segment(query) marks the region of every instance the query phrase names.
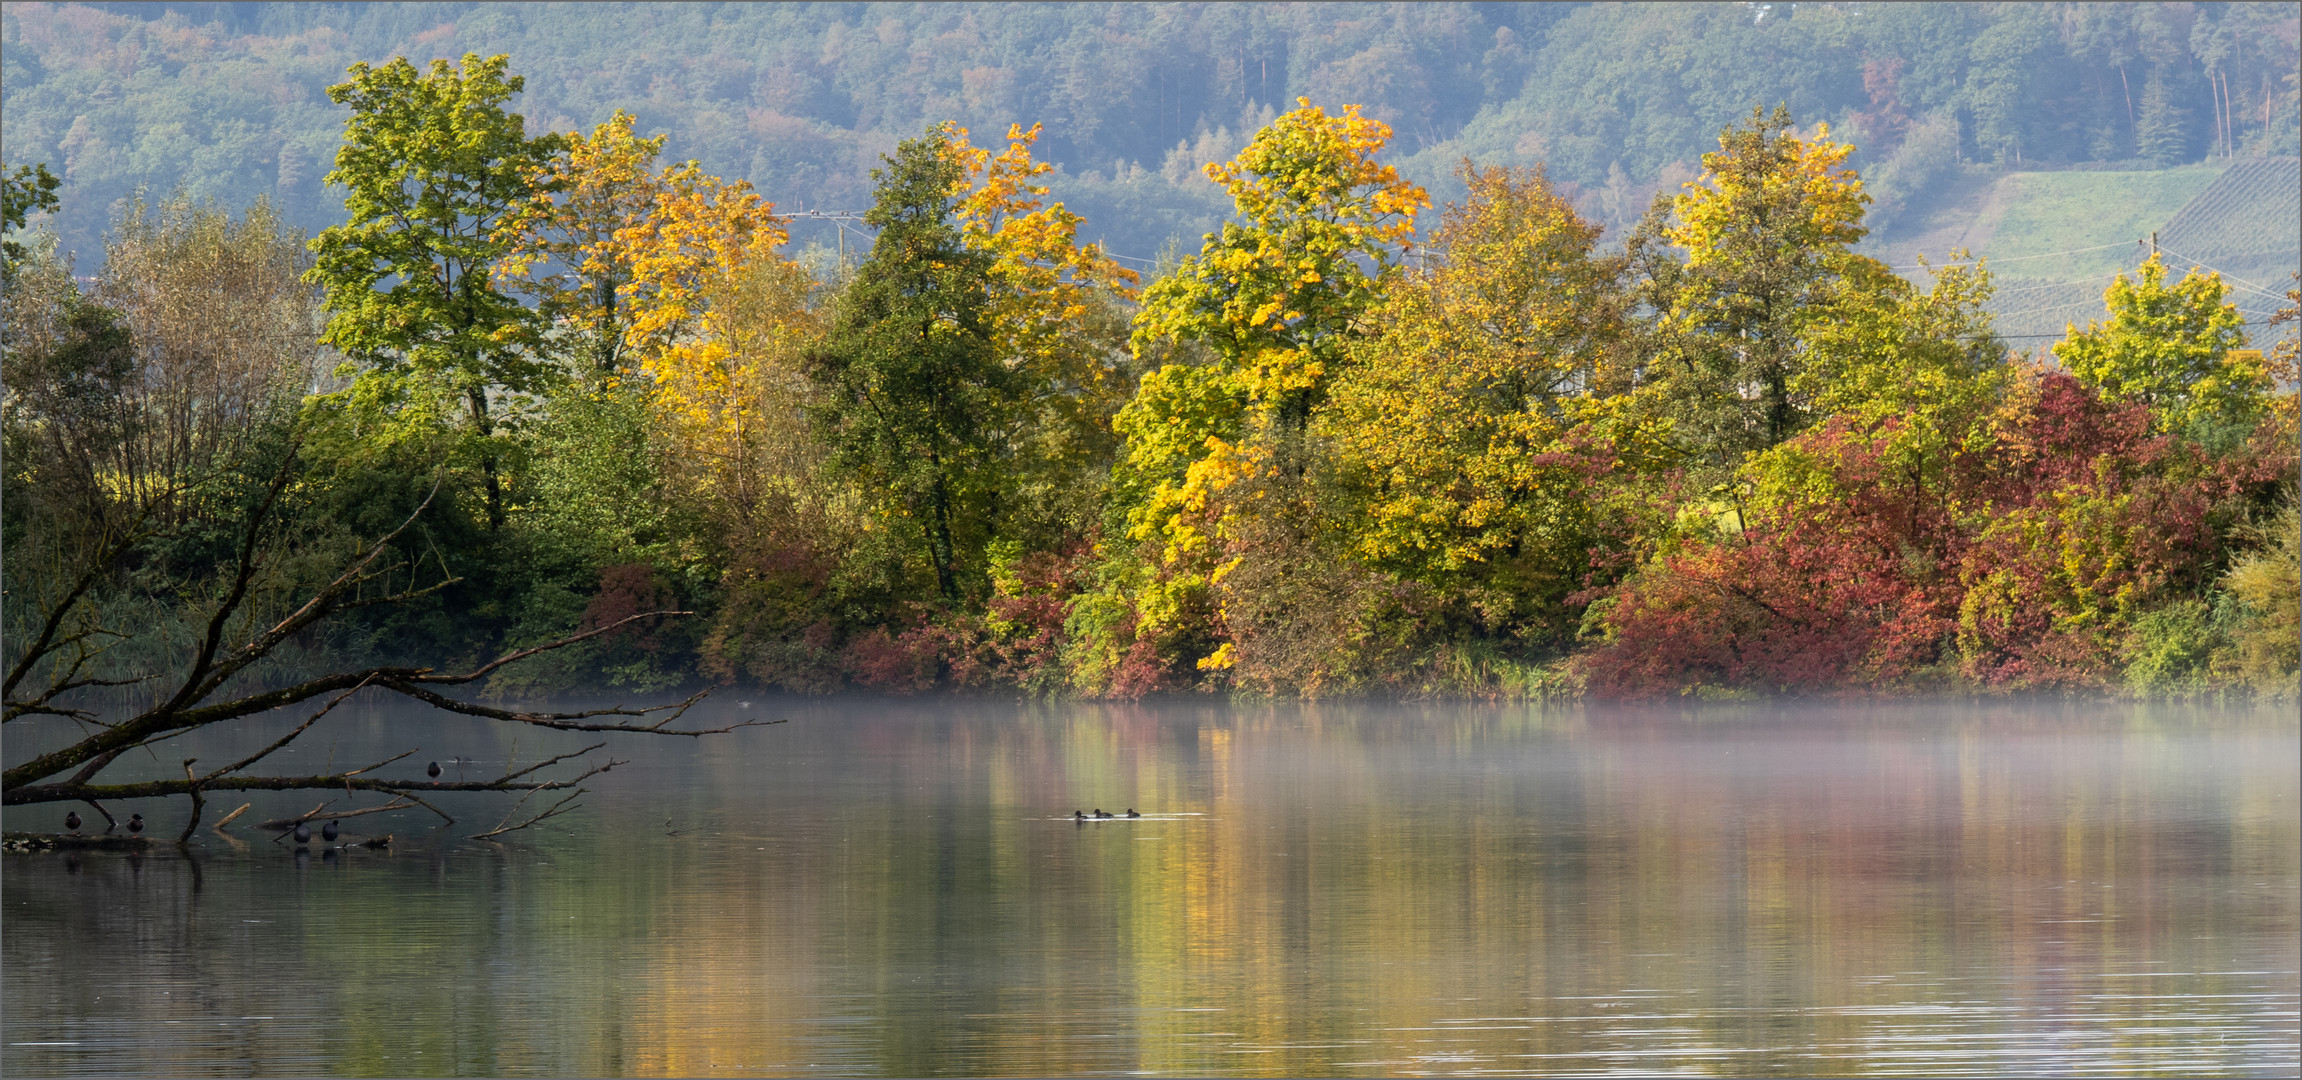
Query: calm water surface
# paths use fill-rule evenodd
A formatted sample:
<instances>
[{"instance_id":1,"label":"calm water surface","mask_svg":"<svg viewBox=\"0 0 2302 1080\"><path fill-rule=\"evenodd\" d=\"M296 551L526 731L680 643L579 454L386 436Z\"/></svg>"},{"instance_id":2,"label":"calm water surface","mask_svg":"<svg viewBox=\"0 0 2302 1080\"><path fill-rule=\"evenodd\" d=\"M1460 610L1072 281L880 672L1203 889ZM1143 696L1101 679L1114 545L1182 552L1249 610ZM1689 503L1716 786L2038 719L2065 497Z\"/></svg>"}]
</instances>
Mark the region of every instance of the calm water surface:
<instances>
[{"instance_id":1,"label":"calm water surface","mask_svg":"<svg viewBox=\"0 0 2302 1080\"><path fill-rule=\"evenodd\" d=\"M444 802L456 828L418 812L357 818L353 831L396 833L388 853L298 854L249 828L152 853L6 856L1 1072L40 1074L1587 1074L2296 1074L2302 940L2302 753L2293 712L2049 706L1657 710L1319 707L1106 707L758 702L791 723L704 740L628 740L576 813L498 844L461 841L502 817L496 798ZM464 755L471 775L582 745L538 732L489 732L422 713L381 709L324 720L282 767L299 772L423 748L397 770ZM221 761L268 736L253 732L170 749L145 768L164 775L186 755ZM303 811L322 795L262 796L242 822ZM57 807L5 813L6 827L56 829ZM1146 817L1079 826L1070 811L1097 807ZM183 806L141 807L173 837ZM11 761L38 739L12 736Z\"/></svg>"}]
</instances>

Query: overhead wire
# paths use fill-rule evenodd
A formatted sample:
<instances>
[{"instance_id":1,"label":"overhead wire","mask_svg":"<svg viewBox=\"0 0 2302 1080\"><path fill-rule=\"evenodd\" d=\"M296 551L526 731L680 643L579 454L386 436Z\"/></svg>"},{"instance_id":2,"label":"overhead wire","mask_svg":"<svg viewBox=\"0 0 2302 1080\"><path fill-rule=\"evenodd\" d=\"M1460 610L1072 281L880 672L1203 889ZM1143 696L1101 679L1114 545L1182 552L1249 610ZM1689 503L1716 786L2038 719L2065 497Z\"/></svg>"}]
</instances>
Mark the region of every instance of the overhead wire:
<instances>
[{"instance_id":1,"label":"overhead wire","mask_svg":"<svg viewBox=\"0 0 2302 1080\"><path fill-rule=\"evenodd\" d=\"M2208 270L2219 275L2242 290L2255 293L2266 298L2282 302L2286 300L2285 296L2272 292L2261 286L2198 260L2163 247L2159 246L2158 251L2189 263L2194 267Z\"/></svg>"},{"instance_id":2,"label":"overhead wire","mask_svg":"<svg viewBox=\"0 0 2302 1080\"><path fill-rule=\"evenodd\" d=\"M2019 288L1995 290L1994 296L2003 296L2070 286L2091 284L2112 279L2120 275L2113 273L2084 278L2025 286Z\"/></svg>"},{"instance_id":3,"label":"overhead wire","mask_svg":"<svg viewBox=\"0 0 2302 1080\"><path fill-rule=\"evenodd\" d=\"M1888 267L1893 270L1936 269L1952 266L1965 266L1987 261L1995 264L2043 259L2110 249L2125 246L2136 241L2120 242L2070 250L1992 260L1987 258L1959 260L1932 264L1924 263Z\"/></svg>"}]
</instances>

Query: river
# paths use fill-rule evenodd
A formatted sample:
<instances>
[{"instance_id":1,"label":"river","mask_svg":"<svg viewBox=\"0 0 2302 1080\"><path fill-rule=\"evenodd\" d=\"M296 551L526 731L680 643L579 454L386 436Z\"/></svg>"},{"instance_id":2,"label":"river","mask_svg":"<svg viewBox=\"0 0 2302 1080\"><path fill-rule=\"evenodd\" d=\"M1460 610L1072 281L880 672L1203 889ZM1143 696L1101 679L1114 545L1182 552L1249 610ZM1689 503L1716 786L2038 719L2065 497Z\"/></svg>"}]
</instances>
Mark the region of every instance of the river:
<instances>
[{"instance_id":1,"label":"river","mask_svg":"<svg viewBox=\"0 0 2302 1080\"><path fill-rule=\"evenodd\" d=\"M226 837L203 829L188 850L13 854L0 863L1 1069L8 1075L1409 1075L1675 1073L1746 1075L2295 1074L2302 1035L2302 753L2294 710L2080 704L1716 705L1656 708L1169 704L1126 706L714 699L697 715L789 720L700 740L623 736L573 813L491 843L463 839L501 821L509 800L475 795L440 799L456 826L418 810L353 819L352 835L394 834L388 849L295 850L246 824L307 809L325 794L263 795ZM280 757L282 773L419 752L390 771L414 778L429 758L473 777L583 745L576 738L385 706L345 707ZM170 742L143 770L176 776L186 755L221 763L293 723ZM56 829L66 807L9 808L7 829ZM182 801L140 807L169 840L183 825ZM1143 814L1081 823L1073 810ZM39 740L11 733L11 761Z\"/></svg>"}]
</instances>

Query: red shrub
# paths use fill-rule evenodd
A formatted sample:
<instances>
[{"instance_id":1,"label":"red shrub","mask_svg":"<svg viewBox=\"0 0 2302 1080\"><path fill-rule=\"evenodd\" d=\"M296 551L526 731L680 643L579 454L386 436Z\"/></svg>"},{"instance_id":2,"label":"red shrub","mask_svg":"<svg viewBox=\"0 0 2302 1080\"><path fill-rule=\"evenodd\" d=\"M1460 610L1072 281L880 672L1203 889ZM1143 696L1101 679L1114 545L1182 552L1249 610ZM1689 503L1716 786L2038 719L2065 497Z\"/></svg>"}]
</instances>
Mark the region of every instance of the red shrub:
<instances>
[{"instance_id":1,"label":"red shrub","mask_svg":"<svg viewBox=\"0 0 2302 1080\"><path fill-rule=\"evenodd\" d=\"M1792 441L1767 467L1785 470L1806 485L1749 513L1741 536L1720 536L1652 562L1616 589L1607 619L1611 642L1584 659L1590 687L1602 694L1637 698L1707 684L1780 691L1834 687L1881 690L1911 687L1954 656L1966 679L2010 689L2102 686L2110 676L2126 619L2176 590L2201 586L2214 568L2216 504L2273 473L2260 465L2208 462L2196 446L2171 436L2151 436L2145 407L2106 403L2064 373L2032 373L1993 424L1988 451L1960 455L1929 477L1898 467L1887 455L1895 427L1865 434L1835 420Z\"/></svg>"},{"instance_id":2,"label":"red shrub","mask_svg":"<svg viewBox=\"0 0 2302 1080\"><path fill-rule=\"evenodd\" d=\"M588 602L578 630L587 631L614 624L643 613L677 609L676 597L658 578L653 566L646 563L628 563L602 568L599 590ZM607 641L628 641L644 652L653 653L661 647L659 631L661 618L640 620L613 629L601 636Z\"/></svg>"}]
</instances>

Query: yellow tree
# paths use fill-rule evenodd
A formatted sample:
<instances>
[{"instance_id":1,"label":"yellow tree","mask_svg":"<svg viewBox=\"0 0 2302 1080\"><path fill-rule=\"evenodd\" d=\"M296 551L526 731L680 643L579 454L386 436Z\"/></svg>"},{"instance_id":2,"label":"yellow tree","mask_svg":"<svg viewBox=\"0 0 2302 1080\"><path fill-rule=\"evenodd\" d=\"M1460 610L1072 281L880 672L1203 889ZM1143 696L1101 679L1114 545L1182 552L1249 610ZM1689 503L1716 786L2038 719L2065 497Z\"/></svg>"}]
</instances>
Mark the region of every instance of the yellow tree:
<instances>
[{"instance_id":1,"label":"yellow tree","mask_svg":"<svg viewBox=\"0 0 2302 1080\"><path fill-rule=\"evenodd\" d=\"M728 182L706 174L692 161L666 169L657 179L654 204L646 216L616 231L613 240L630 269L626 342L651 385L651 401L669 479L687 496L722 505L738 519L746 519L789 472L768 458L792 453L804 380L799 373L799 354L820 332L808 274L776 250L788 239L785 220L745 182Z\"/></svg>"},{"instance_id":2,"label":"yellow tree","mask_svg":"<svg viewBox=\"0 0 2302 1080\"><path fill-rule=\"evenodd\" d=\"M668 136L641 138L633 133L634 118L619 110L589 136L568 132L565 152L533 170L534 196L498 227L510 250L497 266L497 276L535 298L538 311L558 333L571 335L594 376L611 376L622 370L622 355L631 321L628 299L634 279L628 246L616 238L620 231L641 226L656 210L664 186L653 165Z\"/></svg>"},{"instance_id":3,"label":"yellow tree","mask_svg":"<svg viewBox=\"0 0 2302 1080\"><path fill-rule=\"evenodd\" d=\"M1138 275L1119 266L1098 244L1078 242L1081 218L1061 203L1045 204L1048 187L1038 179L1053 169L1030 154L1043 128L1010 125L1004 152L973 146L964 127L945 125L946 150L964 167L969 189L953 210L965 246L990 255L988 319L994 349L1003 364L1020 374L1018 402L1006 420L1005 440L1018 458L1009 486L1019 504L1064 501L1057 490L1083 471L1105 468L1114 443L1110 419L1131 392L1118 339L1097 332L1119 304L1132 299Z\"/></svg>"},{"instance_id":4,"label":"yellow tree","mask_svg":"<svg viewBox=\"0 0 2302 1080\"><path fill-rule=\"evenodd\" d=\"M1139 357L1178 343L1204 350L1205 364L1170 363L1149 374L1114 424L1127 442L1116 482L1131 541L1157 548L1156 564L1118 588L1133 591L1138 636L1168 634L1171 623L1207 609L1203 595L1232 564L1218 558L1226 518L1240 512L1220 498L1225 488L1269 470L1306 429L1346 356L1346 343L1368 331L1364 320L1409 249L1415 211L1429 205L1427 193L1375 158L1393 132L1350 106L1334 116L1300 98L1299 108L1274 119L1231 162L1208 165L1206 173L1230 193L1240 220L1207 237L1200 252L1147 288L1132 339ZM1227 649L1200 662L1216 669L1231 663ZM1299 476L1301 461L1281 470Z\"/></svg>"},{"instance_id":5,"label":"yellow tree","mask_svg":"<svg viewBox=\"0 0 2302 1080\"><path fill-rule=\"evenodd\" d=\"M1842 294L1868 195L1845 160L1854 147L1830 141L1826 124L1811 139L1797 134L1785 109L1754 110L1749 119L1720 133L1720 150L1703 156L1705 173L1671 201L1668 221L1652 216L1630 240L1634 260L1644 271L1640 297L1657 315L1648 347L1648 380L1691 451L1717 465L1733 466L1744 454L1777 445L1810 420L1809 404L1794 391L1809 332ZM1683 261L1666 256L1664 248L1683 250Z\"/></svg>"},{"instance_id":6,"label":"yellow tree","mask_svg":"<svg viewBox=\"0 0 2302 1080\"><path fill-rule=\"evenodd\" d=\"M1504 563L1564 582L1556 567L1582 563L1571 549L1586 539L1590 480L1615 466L1617 441L1635 452L1652 437L1621 418L1619 394L1629 388L1619 362L1624 297L1612 262L1592 257L1601 228L1582 219L1539 170L1477 169L1465 162L1458 173L1469 191L1465 205L1450 208L1421 265L1400 276L1375 318L1377 333L1351 345L1351 357L1316 428L1334 447L1354 490L1350 553L1366 563L1438 585L1493 578Z\"/></svg>"}]
</instances>

